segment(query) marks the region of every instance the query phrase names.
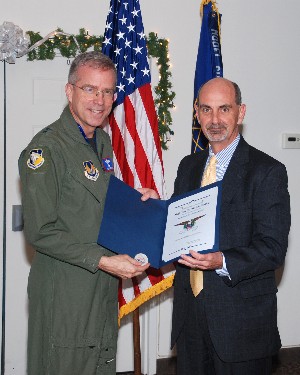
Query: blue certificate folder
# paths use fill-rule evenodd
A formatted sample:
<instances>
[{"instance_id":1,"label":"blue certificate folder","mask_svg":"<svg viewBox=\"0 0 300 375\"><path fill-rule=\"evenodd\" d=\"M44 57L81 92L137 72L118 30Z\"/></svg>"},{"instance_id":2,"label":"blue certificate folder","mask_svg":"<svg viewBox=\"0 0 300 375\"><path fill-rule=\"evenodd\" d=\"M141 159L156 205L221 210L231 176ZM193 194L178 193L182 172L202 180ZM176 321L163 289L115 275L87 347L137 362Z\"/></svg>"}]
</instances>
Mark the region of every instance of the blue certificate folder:
<instances>
[{"instance_id":1,"label":"blue certificate folder","mask_svg":"<svg viewBox=\"0 0 300 375\"><path fill-rule=\"evenodd\" d=\"M158 268L179 258L182 253L188 254L190 249L203 253L219 251L219 224L221 192L221 183L219 182L210 185L167 200L150 199L142 202L140 193L115 177L111 176L107 193L103 217L98 236L98 243L116 253L121 254L127 254L134 258L139 253L145 254L152 267ZM210 231L212 235L212 242L201 241L204 236ZM194 209L198 210L197 215L192 216L192 220L188 217ZM210 196L211 191L215 191L213 200ZM206 221L205 227L200 226ZM168 213L172 208L173 214Z\"/></svg>"}]
</instances>

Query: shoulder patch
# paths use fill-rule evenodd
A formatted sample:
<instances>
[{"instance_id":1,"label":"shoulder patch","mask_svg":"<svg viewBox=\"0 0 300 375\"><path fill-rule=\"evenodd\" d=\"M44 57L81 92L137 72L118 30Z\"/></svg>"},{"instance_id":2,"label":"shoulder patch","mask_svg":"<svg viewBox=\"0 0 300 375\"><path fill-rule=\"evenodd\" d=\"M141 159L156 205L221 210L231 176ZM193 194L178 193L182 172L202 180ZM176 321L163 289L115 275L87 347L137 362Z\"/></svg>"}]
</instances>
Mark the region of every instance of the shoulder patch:
<instances>
[{"instance_id":1,"label":"shoulder patch","mask_svg":"<svg viewBox=\"0 0 300 375\"><path fill-rule=\"evenodd\" d=\"M45 160L43 157L43 150L41 149L32 149L29 153L29 158L27 161L27 166L32 169L35 170L42 166L44 164Z\"/></svg>"}]
</instances>

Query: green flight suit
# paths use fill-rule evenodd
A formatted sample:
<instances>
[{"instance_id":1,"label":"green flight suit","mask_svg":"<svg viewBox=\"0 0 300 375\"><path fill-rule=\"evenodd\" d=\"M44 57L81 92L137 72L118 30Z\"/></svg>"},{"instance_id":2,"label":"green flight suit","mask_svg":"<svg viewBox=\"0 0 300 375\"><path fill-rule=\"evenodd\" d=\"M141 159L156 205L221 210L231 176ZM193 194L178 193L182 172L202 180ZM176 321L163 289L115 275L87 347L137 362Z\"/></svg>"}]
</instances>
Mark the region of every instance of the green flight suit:
<instances>
[{"instance_id":1,"label":"green flight suit","mask_svg":"<svg viewBox=\"0 0 300 375\"><path fill-rule=\"evenodd\" d=\"M26 238L36 251L30 272L28 284L29 310L28 367L28 375L92 375L115 374L116 356L118 303L117 299L118 279L96 268L102 255L110 256L114 254L96 243L103 210L108 183L112 170L102 165L113 158L109 136L101 129L96 130L97 155L82 135L67 106L58 120L38 133L20 156L19 162L22 190L22 200Z\"/></svg>"}]
</instances>

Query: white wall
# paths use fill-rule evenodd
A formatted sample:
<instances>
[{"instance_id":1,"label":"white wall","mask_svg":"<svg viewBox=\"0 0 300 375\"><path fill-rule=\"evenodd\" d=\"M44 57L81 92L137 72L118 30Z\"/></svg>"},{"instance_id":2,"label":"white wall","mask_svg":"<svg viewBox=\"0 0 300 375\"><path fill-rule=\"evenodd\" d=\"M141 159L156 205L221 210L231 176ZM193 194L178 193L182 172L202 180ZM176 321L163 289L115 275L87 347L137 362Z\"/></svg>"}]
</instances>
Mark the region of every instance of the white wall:
<instances>
[{"instance_id":1,"label":"white wall","mask_svg":"<svg viewBox=\"0 0 300 375\"><path fill-rule=\"evenodd\" d=\"M300 175L297 168L300 158L300 150L282 149L281 144L281 133L300 133L299 110L300 76L298 69L300 65L300 51L296 46L300 36L300 27L297 15L300 9L300 4L298 0L275 1L271 0L263 1L247 1L225 0L219 3L224 16L222 30L224 75L230 77L239 83L243 93L243 100L248 106L243 133L247 141L256 147L268 153L285 164L288 172L291 202L292 225L289 240L289 248L281 281L279 285L278 302L278 313L279 325L283 346L300 346L300 328L298 324L300 313L298 267L300 260L300 255L298 249L300 241L300 202L299 191Z\"/></svg>"},{"instance_id":2,"label":"white wall","mask_svg":"<svg viewBox=\"0 0 300 375\"><path fill-rule=\"evenodd\" d=\"M247 141L258 148L264 150L284 163L288 169L292 212L292 224L289 249L278 293L278 309L279 325L283 346L300 346L300 327L298 323L300 312L300 302L298 298L298 273L300 254L297 250L300 230L300 200L297 187L300 181L299 173L295 172L300 155L300 150L282 150L281 145L281 133L286 132L300 132L299 113L300 76L298 70L300 63L299 41L300 27L297 17L300 11L300 0L264 0L218 0L218 6L222 15L222 51L225 76L236 81L241 87L244 101L248 107L243 133ZM7 248L8 255L7 270L7 318L6 367L9 374L23 375L25 371L25 352L27 311L26 298L26 287L31 251L25 248L22 233L11 232L11 206L20 203L17 166L17 157L32 135L33 126L43 126L57 117L61 108L56 102L50 103L45 108L32 104L33 82L27 79L29 74L37 78L48 77L65 80L67 67L62 58L52 62L28 62L23 58L17 60L16 64L7 66L8 118L8 153ZM190 152L193 85L194 70L198 45L200 26L199 10L200 0L189 1L157 0L140 0L146 34L153 30L159 35L170 39L170 52L176 108L173 112L173 129L175 134L164 157L168 195L172 193L177 167L182 157ZM43 36L59 26L69 33L77 33L80 27L86 27L92 34L103 34L109 0L87 0L83 2L58 1L10 0L1 9L0 25L3 21L12 21L24 30L40 31ZM157 357L171 356L169 349L171 303L170 292L161 297L162 304L156 313L158 318ZM3 128L3 105L0 109L1 132ZM126 352L126 344L120 349ZM133 368L119 369L123 371ZM1 76L1 90L3 81Z\"/></svg>"}]
</instances>

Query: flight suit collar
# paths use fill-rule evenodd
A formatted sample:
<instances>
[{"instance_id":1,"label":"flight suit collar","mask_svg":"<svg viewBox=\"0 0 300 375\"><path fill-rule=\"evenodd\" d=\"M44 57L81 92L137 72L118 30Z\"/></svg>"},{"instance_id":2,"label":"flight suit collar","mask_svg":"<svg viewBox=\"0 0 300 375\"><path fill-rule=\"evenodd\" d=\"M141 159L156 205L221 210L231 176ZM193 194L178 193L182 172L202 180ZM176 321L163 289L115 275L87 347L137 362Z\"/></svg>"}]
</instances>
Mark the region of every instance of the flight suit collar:
<instances>
[{"instance_id":1,"label":"flight suit collar","mask_svg":"<svg viewBox=\"0 0 300 375\"><path fill-rule=\"evenodd\" d=\"M110 175L113 171L107 171L103 170L102 161L102 157L107 157L110 155L101 155L105 147L105 141L102 135L103 129L96 129L97 151L97 155L87 141L85 139L81 133L76 122L73 117L68 106L66 106L61 116L61 121L63 133L74 141L74 152L72 152L72 172L73 177L94 195L99 202L103 201L103 196L107 186ZM96 170L96 178L89 178L89 175L87 171L88 167L85 167L83 163L91 161L93 166ZM86 147L86 152L76 152L76 148L79 142L84 147Z\"/></svg>"}]
</instances>

